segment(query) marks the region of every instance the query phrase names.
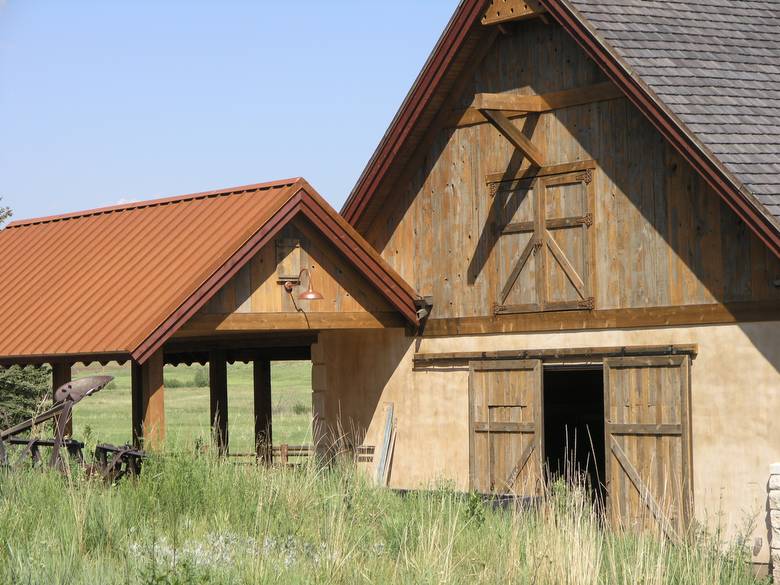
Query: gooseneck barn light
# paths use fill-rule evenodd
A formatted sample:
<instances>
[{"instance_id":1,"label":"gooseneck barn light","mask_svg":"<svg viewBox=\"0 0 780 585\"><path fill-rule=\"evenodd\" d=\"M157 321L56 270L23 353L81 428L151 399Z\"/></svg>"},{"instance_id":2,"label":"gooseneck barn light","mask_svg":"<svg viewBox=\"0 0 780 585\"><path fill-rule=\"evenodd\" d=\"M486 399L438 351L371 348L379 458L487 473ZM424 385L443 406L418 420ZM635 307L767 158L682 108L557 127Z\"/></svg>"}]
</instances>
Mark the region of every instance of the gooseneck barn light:
<instances>
[{"instance_id":1,"label":"gooseneck barn light","mask_svg":"<svg viewBox=\"0 0 780 585\"><path fill-rule=\"evenodd\" d=\"M291 294L296 286L300 286L303 274L306 273L308 281L308 289L298 295L298 299L303 300L321 300L324 298L321 293L313 289L311 275L309 269L303 268L300 272L297 281L288 281L284 283L284 287L287 292Z\"/></svg>"}]
</instances>

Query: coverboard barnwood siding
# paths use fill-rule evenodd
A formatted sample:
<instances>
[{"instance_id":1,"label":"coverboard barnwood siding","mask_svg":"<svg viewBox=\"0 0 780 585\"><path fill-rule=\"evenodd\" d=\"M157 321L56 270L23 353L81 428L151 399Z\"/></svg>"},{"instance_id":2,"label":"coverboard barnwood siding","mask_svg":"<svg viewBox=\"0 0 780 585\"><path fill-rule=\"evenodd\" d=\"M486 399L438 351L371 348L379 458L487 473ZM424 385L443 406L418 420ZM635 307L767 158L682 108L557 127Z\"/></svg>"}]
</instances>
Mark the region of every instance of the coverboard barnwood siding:
<instances>
[{"instance_id":1,"label":"coverboard barnwood siding","mask_svg":"<svg viewBox=\"0 0 780 585\"><path fill-rule=\"evenodd\" d=\"M390 304L377 293L306 220L296 219L265 247L232 279L221 289L199 314L203 316L213 315L265 313L297 313L291 297L278 281L295 267L295 277L301 268L309 268L314 289L322 294L324 299L315 301L298 300L296 296L308 286L308 281L304 275L302 288L297 287L293 292L297 305L309 313L359 313L372 312L384 314L396 313ZM301 247L294 247L293 242L299 242Z\"/></svg>"},{"instance_id":2,"label":"coverboard barnwood siding","mask_svg":"<svg viewBox=\"0 0 780 585\"><path fill-rule=\"evenodd\" d=\"M780 262L764 247L626 99L616 99L531 115L514 120L539 149L548 165L595 159L593 224L594 260L592 274L595 309L619 309L780 300L780 290L772 284L780 274ZM489 316L529 235L497 236L506 215L505 200L492 196L485 176L503 172L510 178L528 168L528 161L488 123L459 128L438 129L425 158L411 163L418 166L401 175L412 178L395 186L392 195L365 234L395 269L423 295L433 295L431 319ZM460 96L453 97L447 106L456 110L468 107L476 93L536 94L592 85L606 81L602 74L559 26L533 21L516 24L513 35L499 37ZM519 297L535 302L531 284L536 266L533 257L512 293L512 303ZM520 195L513 205L520 219L526 205Z\"/></svg>"}]
</instances>

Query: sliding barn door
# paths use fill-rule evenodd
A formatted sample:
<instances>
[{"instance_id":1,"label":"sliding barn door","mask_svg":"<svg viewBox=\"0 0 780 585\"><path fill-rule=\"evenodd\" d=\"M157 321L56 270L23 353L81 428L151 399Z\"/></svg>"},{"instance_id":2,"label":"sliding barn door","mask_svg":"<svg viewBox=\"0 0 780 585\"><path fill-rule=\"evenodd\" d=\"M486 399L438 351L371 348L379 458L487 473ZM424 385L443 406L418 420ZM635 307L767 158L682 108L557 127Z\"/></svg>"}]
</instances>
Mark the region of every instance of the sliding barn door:
<instances>
[{"instance_id":1,"label":"sliding barn door","mask_svg":"<svg viewBox=\"0 0 780 585\"><path fill-rule=\"evenodd\" d=\"M542 404L542 366L540 360L514 360L510 361L475 361L470 363L470 379L471 427L470 478L471 488L482 493L509 493L525 495L533 495L539 493L543 447Z\"/></svg>"},{"instance_id":2,"label":"sliding barn door","mask_svg":"<svg viewBox=\"0 0 780 585\"><path fill-rule=\"evenodd\" d=\"M683 531L690 516L691 488L689 402L689 356L654 356L609 358L604 360L605 389L606 479L609 513L614 524L633 529L660 529L669 536Z\"/></svg>"}]
</instances>

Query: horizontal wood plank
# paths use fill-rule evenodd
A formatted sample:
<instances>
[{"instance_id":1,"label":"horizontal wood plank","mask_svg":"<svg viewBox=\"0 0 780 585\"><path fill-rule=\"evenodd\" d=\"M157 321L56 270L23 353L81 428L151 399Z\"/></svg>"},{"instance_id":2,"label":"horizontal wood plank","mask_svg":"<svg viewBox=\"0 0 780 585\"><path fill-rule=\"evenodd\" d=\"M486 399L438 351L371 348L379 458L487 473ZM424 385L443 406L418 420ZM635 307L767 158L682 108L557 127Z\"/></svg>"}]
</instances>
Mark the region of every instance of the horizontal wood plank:
<instances>
[{"instance_id":1,"label":"horizontal wood plank","mask_svg":"<svg viewBox=\"0 0 780 585\"><path fill-rule=\"evenodd\" d=\"M529 371L534 369L539 365L535 360L517 359L511 359L503 362L489 361L478 361L482 354L474 354L474 361L470 365L471 371L495 371L524 370Z\"/></svg>"},{"instance_id":2,"label":"horizontal wood plank","mask_svg":"<svg viewBox=\"0 0 780 585\"><path fill-rule=\"evenodd\" d=\"M372 312L327 313L321 312L276 312L274 313L236 313L224 315L214 314L204 314L196 317L185 325L175 336L177 338L199 336L224 333L253 332L284 330L364 329L369 328L405 327L400 315L394 313Z\"/></svg>"},{"instance_id":3,"label":"horizontal wood plank","mask_svg":"<svg viewBox=\"0 0 780 585\"><path fill-rule=\"evenodd\" d=\"M461 127L484 123L488 121L481 110L485 109L500 110L510 119L524 116L530 113L543 113L563 108L616 99L623 97L622 91L610 82L605 82L588 86L557 91L543 94L525 95L506 93L495 94L483 93L476 94L471 106L454 114L451 124L452 127Z\"/></svg>"},{"instance_id":4,"label":"horizontal wood plank","mask_svg":"<svg viewBox=\"0 0 780 585\"><path fill-rule=\"evenodd\" d=\"M548 229L564 229L584 225L589 226L592 222L592 218L588 215L584 216L560 218L545 219L545 227ZM523 222L509 223L501 231L501 235L507 235L523 233L528 233L534 231L535 223L532 221L525 221Z\"/></svg>"},{"instance_id":5,"label":"horizontal wood plank","mask_svg":"<svg viewBox=\"0 0 780 585\"><path fill-rule=\"evenodd\" d=\"M507 176L506 171L502 172L489 173L485 175L485 183L489 185L497 183L501 183L500 189L511 188L516 185L504 185L507 183L520 183L524 186L530 186L536 178L587 170L597 168L597 163L593 160L585 160L568 163L549 165L536 169L525 169L513 175Z\"/></svg>"},{"instance_id":6,"label":"horizontal wood plank","mask_svg":"<svg viewBox=\"0 0 780 585\"><path fill-rule=\"evenodd\" d=\"M681 356L668 355L670 356L657 356L629 357L625 358L617 357L610 358L609 365L612 368L628 368L667 367L679 367L685 358Z\"/></svg>"},{"instance_id":7,"label":"horizontal wood plank","mask_svg":"<svg viewBox=\"0 0 780 585\"><path fill-rule=\"evenodd\" d=\"M675 345L613 346L580 348L509 350L503 350L476 352L452 352L416 353L413 359L415 367L447 362L469 363L472 370L479 369L491 369L495 370L512 369L512 364L529 364L528 369L532 363L527 360L557 360L569 358L599 360L613 356L634 356L676 354L696 355L699 347L695 344L677 344Z\"/></svg>"},{"instance_id":8,"label":"horizontal wood plank","mask_svg":"<svg viewBox=\"0 0 780 585\"><path fill-rule=\"evenodd\" d=\"M477 432L504 433L534 433L536 429L536 425L532 423L500 422L476 422L475 420L473 430Z\"/></svg>"},{"instance_id":9,"label":"horizontal wood plank","mask_svg":"<svg viewBox=\"0 0 780 585\"><path fill-rule=\"evenodd\" d=\"M520 112L540 112L543 103L541 95L521 95L505 93L499 93L495 94L487 93L477 93L472 102L471 107L477 110L481 110L485 109L492 110Z\"/></svg>"},{"instance_id":10,"label":"horizontal wood plank","mask_svg":"<svg viewBox=\"0 0 780 585\"><path fill-rule=\"evenodd\" d=\"M625 435L676 436L682 434L682 426L679 424L642 424L620 423L608 423L607 428L608 432L615 435Z\"/></svg>"},{"instance_id":11,"label":"horizontal wood plank","mask_svg":"<svg viewBox=\"0 0 780 585\"><path fill-rule=\"evenodd\" d=\"M760 301L723 304L714 304L597 310L575 310L543 313L503 314L491 316L431 319L426 324L422 335L430 337L474 334L577 330L712 324L780 320L780 303L773 301Z\"/></svg>"},{"instance_id":12,"label":"horizontal wood plank","mask_svg":"<svg viewBox=\"0 0 780 585\"><path fill-rule=\"evenodd\" d=\"M496 305L494 311L496 315L525 314L535 314L542 310L549 311L580 311L584 309L589 309L592 305L592 298L582 300L562 301L549 302L545 303L543 307L537 304L501 305Z\"/></svg>"},{"instance_id":13,"label":"horizontal wood plank","mask_svg":"<svg viewBox=\"0 0 780 585\"><path fill-rule=\"evenodd\" d=\"M589 86L536 95L522 95L507 93L500 93L496 94L482 93L476 94L471 107L478 110L485 109L518 112L545 112L561 108L587 104L599 101L605 101L622 97L622 91L610 82L606 82Z\"/></svg>"}]
</instances>

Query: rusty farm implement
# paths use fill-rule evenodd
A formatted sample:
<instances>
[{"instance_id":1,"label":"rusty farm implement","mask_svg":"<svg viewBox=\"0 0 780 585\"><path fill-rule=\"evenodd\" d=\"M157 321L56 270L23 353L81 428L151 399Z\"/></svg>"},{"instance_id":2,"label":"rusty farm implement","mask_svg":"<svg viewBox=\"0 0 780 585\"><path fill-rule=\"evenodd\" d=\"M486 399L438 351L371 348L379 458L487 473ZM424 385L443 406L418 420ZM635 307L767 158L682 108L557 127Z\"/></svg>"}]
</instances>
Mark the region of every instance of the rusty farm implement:
<instances>
[{"instance_id":1,"label":"rusty farm implement","mask_svg":"<svg viewBox=\"0 0 780 585\"><path fill-rule=\"evenodd\" d=\"M47 459L50 467L60 470L65 468L64 452L68 454L68 458L80 465L84 465L83 449L84 443L66 436L66 430L76 404L104 388L113 380L113 376L90 376L69 382L56 389L54 393L54 405L47 410L27 420L0 431L0 467L11 468L29 460L34 465L44 464L43 448L50 449ZM116 481L127 475L139 475L144 457L144 452L128 445L120 446L105 444L98 444L95 450L92 464L87 467L88 472L100 475L105 480L111 482ZM40 425L54 420L54 438L42 438L32 433Z\"/></svg>"}]
</instances>

